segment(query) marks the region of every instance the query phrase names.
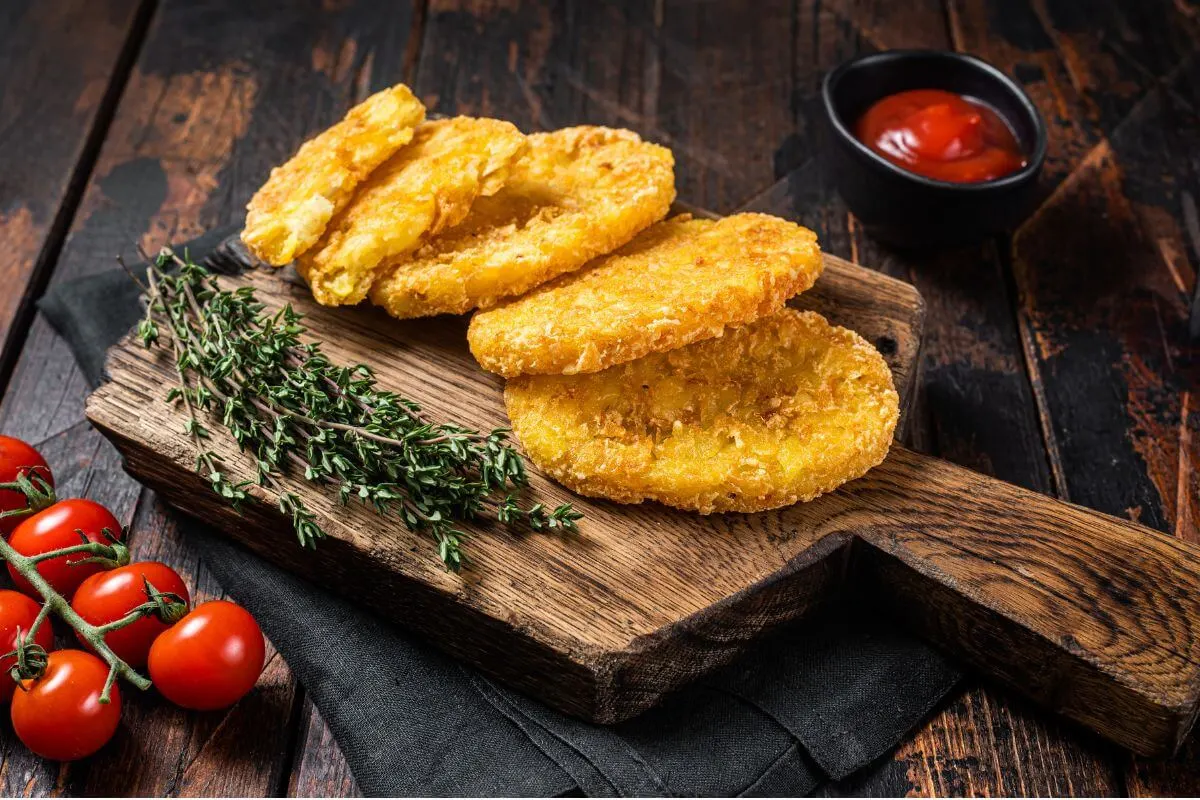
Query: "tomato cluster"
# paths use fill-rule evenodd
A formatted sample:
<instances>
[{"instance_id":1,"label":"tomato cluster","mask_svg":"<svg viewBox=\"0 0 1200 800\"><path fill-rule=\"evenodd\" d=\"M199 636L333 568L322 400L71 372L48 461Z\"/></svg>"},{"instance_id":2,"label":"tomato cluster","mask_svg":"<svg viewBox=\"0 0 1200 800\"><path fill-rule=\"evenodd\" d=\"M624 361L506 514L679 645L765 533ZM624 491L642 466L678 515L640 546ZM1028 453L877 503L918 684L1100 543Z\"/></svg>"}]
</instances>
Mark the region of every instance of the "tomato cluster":
<instances>
[{"instance_id":1,"label":"tomato cluster","mask_svg":"<svg viewBox=\"0 0 1200 800\"><path fill-rule=\"evenodd\" d=\"M68 600L75 614L94 627L107 627L102 642L111 653L135 669L146 668L161 695L187 709L210 710L231 706L252 689L264 665L265 644L260 628L248 611L229 601L209 601L188 611L191 598L184 580L168 565L150 561L121 564L85 546L94 542L106 554L126 553L118 520L103 506L87 499L66 499L38 511L20 490L0 488L0 516L0 531L20 555L36 560L36 575L25 576L10 563L7 568L17 591L0 589L0 667L14 679L10 681L0 674L0 704L11 702L11 718L16 734L33 753L62 762L92 755L112 737L119 724L121 708L120 688L113 684L106 703L102 698L111 668L82 633L76 632L83 649L56 649L50 620L44 620L28 640L43 605L39 583ZM53 488L53 474L37 450L16 439L0 435L0 484L14 485L23 478ZM43 555L75 546L79 551L38 560Z\"/></svg>"},{"instance_id":2,"label":"tomato cluster","mask_svg":"<svg viewBox=\"0 0 1200 800\"><path fill-rule=\"evenodd\" d=\"M11 437L0 436L0 483L13 483L22 475L30 479L39 478L53 488L53 477L46 461L34 448L22 441ZM0 513L19 510L27 506L28 500L21 492L13 489L0 489ZM0 535L9 535L19 522L20 517L0 518Z\"/></svg>"}]
</instances>

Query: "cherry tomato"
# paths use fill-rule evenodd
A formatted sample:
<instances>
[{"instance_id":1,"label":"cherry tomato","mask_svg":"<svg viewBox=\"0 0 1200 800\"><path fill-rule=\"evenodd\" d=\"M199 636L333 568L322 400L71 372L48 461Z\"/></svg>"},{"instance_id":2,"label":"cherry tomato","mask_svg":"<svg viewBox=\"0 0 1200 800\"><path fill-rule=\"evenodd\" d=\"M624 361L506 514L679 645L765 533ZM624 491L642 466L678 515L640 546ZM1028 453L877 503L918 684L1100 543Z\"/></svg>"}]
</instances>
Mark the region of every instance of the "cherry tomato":
<instances>
[{"instance_id":1,"label":"cherry tomato","mask_svg":"<svg viewBox=\"0 0 1200 800\"><path fill-rule=\"evenodd\" d=\"M60 501L21 522L13 532L8 543L22 555L31 556L83 543L77 531L82 531L90 542L109 543L108 537L102 532L106 529L119 538L122 529L116 518L103 506L88 499L69 499ZM69 599L85 578L107 569L98 563L78 563L89 556L85 554L75 554L46 560L38 564L37 569L56 591ZM10 563L8 570L18 590L33 596L37 595L33 587Z\"/></svg>"},{"instance_id":2,"label":"cherry tomato","mask_svg":"<svg viewBox=\"0 0 1200 800\"><path fill-rule=\"evenodd\" d=\"M18 627L23 635L27 634L39 612L41 606L28 596L12 590L0 590L0 652L6 653L15 650L17 642ZM0 704L7 704L11 699L17 684L9 677L9 672L17 662L16 656L0 659ZM53 629L49 620L44 620L33 637L33 641L49 653L54 647Z\"/></svg>"},{"instance_id":3,"label":"cherry tomato","mask_svg":"<svg viewBox=\"0 0 1200 800\"><path fill-rule=\"evenodd\" d=\"M256 621L245 609L229 601L211 601L198 606L174 626L161 634L151 646L148 660L150 677L161 694L179 706L199 710L213 710L230 706L247 694L255 684L263 668L265 655L264 638Z\"/></svg>"},{"instance_id":4,"label":"cherry tomato","mask_svg":"<svg viewBox=\"0 0 1200 800\"><path fill-rule=\"evenodd\" d=\"M13 483L21 472L28 477L39 476L53 487L53 476L44 458L32 447L21 440L5 436L0 436L0 483ZM14 490L2 489L0 493L0 512L19 509L27 507L28 501L24 494ZM8 536L24 517L16 516L0 519L0 535Z\"/></svg>"},{"instance_id":5,"label":"cherry tomato","mask_svg":"<svg viewBox=\"0 0 1200 800\"><path fill-rule=\"evenodd\" d=\"M71 602L72 608L89 623L99 626L121 619L136 607L148 602L144 581L148 580L158 592L176 594L186 603L190 601L188 590L179 575L168 566L159 562L137 562L89 576L77 589ZM110 631L105 637L106 643L120 658L136 668L145 667L151 644L159 635L171 626L154 615L148 615L126 626Z\"/></svg>"},{"instance_id":6,"label":"cherry tomato","mask_svg":"<svg viewBox=\"0 0 1200 800\"><path fill-rule=\"evenodd\" d=\"M116 684L112 688L108 705L99 701L109 670L108 666L96 656L80 650L60 650L49 654L47 670L39 679L22 682L23 691L17 691L12 699L11 716L15 732L28 749L44 758L60 761L71 761L93 754L111 739L118 726L121 709L120 691Z\"/></svg>"}]
</instances>

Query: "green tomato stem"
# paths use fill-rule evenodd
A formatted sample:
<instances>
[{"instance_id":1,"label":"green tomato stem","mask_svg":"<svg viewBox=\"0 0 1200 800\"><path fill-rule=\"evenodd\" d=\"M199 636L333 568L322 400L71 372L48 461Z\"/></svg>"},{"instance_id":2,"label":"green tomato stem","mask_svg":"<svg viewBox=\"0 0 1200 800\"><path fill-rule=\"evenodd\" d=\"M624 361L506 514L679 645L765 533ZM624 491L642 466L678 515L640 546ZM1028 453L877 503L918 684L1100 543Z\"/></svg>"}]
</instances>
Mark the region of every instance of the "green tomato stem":
<instances>
[{"instance_id":1,"label":"green tomato stem","mask_svg":"<svg viewBox=\"0 0 1200 800\"><path fill-rule=\"evenodd\" d=\"M16 491L25 495L27 504L25 508L13 509L6 511L0 512L0 519L32 515L54 504L57 500L53 487L37 473L19 472L14 481L0 483L0 490Z\"/></svg>"},{"instance_id":2,"label":"green tomato stem","mask_svg":"<svg viewBox=\"0 0 1200 800\"><path fill-rule=\"evenodd\" d=\"M117 656L105 642L103 629L84 620L70 605L66 599L53 588L37 570L37 558L28 557L18 552L4 539L0 537L0 554L16 572L29 582L44 600L43 612L39 612L39 618L44 620L45 614L52 612L65 621L91 649L109 665L110 673L99 700L106 704L110 702L112 685L117 677L123 678L143 691L151 686L150 680L144 677ZM42 560L60 556L84 545L72 547L40 555ZM109 545L97 545L104 548Z\"/></svg>"},{"instance_id":3,"label":"green tomato stem","mask_svg":"<svg viewBox=\"0 0 1200 800\"><path fill-rule=\"evenodd\" d=\"M36 564L47 560L80 553L90 554L90 558L69 562L69 567L87 563L99 564L106 568L114 568L118 566L123 566L129 563L129 556L128 549L122 545L116 544L112 545L95 542L88 542L26 557Z\"/></svg>"},{"instance_id":4,"label":"green tomato stem","mask_svg":"<svg viewBox=\"0 0 1200 800\"><path fill-rule=\"evenodd\" d=\"M188 609L188 605L179 596L172 593L158 593L147 581L147 586L154 592L150 600L132 609L126 616L97 627L97 631L102 635L126 627L146 616L157 616L164 622L171 624L181 619Z\"/></svg>"},{"instance_id":5,"label":"green tomato stem","mask_svg":"<svg viewBox=\"0 0 1200 800\"><path fill-rule=\"evenodd\" d=\"M111 691L118 675L118 668L115 664L111 665L101 694L99 700L100 703L107 704L111 701ZM149 681L146 682L149 686Z\"/></svg>"},{"instance_id":6,"label":"green tomato stem","mask_svg":"<svg viewBox=\"0 0 1200 800\"><path fill-rule=\"evenodd\" d=\"M16 659L9 672L13 681L19 684L24 679L40 677L47 664L47 652L34 641L37 632L50 614L50 606L43 604L28 630L24 632L18 625L15 640L15 649L0 657L4 659L12 658Z\"/></svg>"},{"instance_id":7,"label":"green tomato stem","mask_svg":"<svg viewBox=\"0 0 1200 800\"><path fill-rule=\"evenodd\" d=\"M42 625L48 617L51 611L51 606L44 602L29 629L21 638L20 645L33 639Z\"/></svg>"}]
</instances>

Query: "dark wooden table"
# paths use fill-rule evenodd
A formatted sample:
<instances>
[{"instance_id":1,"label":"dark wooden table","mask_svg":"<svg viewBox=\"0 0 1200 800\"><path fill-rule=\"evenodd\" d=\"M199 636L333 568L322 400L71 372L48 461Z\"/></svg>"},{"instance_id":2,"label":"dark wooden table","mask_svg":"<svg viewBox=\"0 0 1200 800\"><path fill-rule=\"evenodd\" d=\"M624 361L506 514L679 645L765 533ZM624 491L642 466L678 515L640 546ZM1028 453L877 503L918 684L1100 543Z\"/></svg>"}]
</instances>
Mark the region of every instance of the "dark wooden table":
<instances>
[{"instance_id":1,"label":"dark wooden table","mask_svg":"<svg viewBox=\"0 0 1200 800\"><path fill-rule=\"evenodd\" d=\"M587 122L628 127L675 149L680 198L721 212L763 202L770 192L785 194L799 219L817 231L826 250L916 283L929 305L923 386L913 425L914 446L1022 485L1148 524L1166 534L1200 542L1198 352L1187 341L1187 313L1200 259L1195 200L1200 191L1200 8L1190 0L725 0L530 3L519 0L432 0L424 2L203 0L5 0L0 18L0 431L37 443L54 464L64 492L98 498L133 526L136 555L175 563L205 598L221 591L180 537L158 501L123 474L114 450L83 421L86 383L33 304L48 284L111 268L114 254L182 239L240 218L246 201L274 164L372 90L403 79L436 111L502 116L529 130ZM977 248L917 258L895 254L866 238L830 186L817 107L820 78L854 53L902 47L956 48L988 58L1025 85L1052 128L1042 205L1015 235ZM272 654L258 691L225 714L199 716L129 692L123 727L102 758L62 767L33 758L3 726L2 794L346 795L357 791L337 747L281 658ZM1193 740L1169 763L1137 759L998 690L973 680L892 755L838 789L852 794L1189 795L1200 793L1200 746Z\"/></svg>"}]
</instances>

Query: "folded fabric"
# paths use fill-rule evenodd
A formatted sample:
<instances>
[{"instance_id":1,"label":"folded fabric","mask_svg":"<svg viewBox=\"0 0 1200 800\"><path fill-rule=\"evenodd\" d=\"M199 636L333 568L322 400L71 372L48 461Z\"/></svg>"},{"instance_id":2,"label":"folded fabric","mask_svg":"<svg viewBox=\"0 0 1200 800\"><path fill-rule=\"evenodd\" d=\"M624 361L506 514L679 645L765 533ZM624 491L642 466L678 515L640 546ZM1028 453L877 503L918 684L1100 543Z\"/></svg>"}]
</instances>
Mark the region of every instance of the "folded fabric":
<instances>
[{"instance_id":1,"label":"folded fabric","mask_svg":"<svg viewBox=\"0 0 1200 800\"><path fill-rule=\"evenodd\" d=\"M668 698L663 704L633 720L614 726L598 726L573 719L493 682L426 643L319 588L278 569L196 522L180 519L189 541L232 597L255 615L327 721L361 788L368 795L549 796L575 792L598 796L661 795L781 796L811 793L828 780L843 778L889 751L959 681L959 670L929 646L846 600L779 632L728 667ZM39 306L67 342L93 386L103 380L104 352L133 326L141 312L136 285L120 269L52 287ZM224 228L182 245L196 261L205 258L237 230Z\"/></svg>"}]
</instances>

